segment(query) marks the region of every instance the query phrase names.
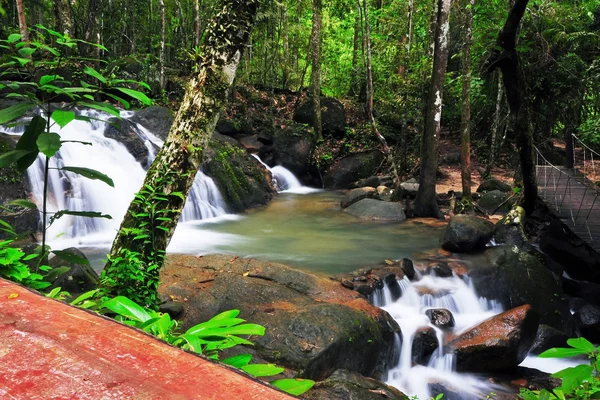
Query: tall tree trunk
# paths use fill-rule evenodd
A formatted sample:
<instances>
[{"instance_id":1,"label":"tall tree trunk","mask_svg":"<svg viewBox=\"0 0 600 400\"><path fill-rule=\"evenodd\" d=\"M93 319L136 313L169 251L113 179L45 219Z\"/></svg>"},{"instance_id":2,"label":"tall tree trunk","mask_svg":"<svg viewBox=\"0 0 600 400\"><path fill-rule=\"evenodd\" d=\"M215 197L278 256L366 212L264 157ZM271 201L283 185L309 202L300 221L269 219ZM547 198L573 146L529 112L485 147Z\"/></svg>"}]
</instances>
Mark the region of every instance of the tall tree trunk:
<instances>
[{"instance_id":1,"label":"tall tree trunk","mask_svg":"<svg viewBox=\"0 0 600 400\"><path fill-rule=\"evenodd\" d=\"M520 24L529 0L516 0L508 16L505 24L498 36L494 52L488 63L488 69L501 68L508 103L511 114L511 124L519 151L519 155L522 173L524 198L523 206L527 214L532 213L537 197L537 189L535 165L533 154L533 144L532 135L529 125L529 119L525 93L525 84L520 71L518 54L516 50L516 41Z\"/></svg>"},{"instance_id":2,"label":"tall tree trunk","mask_svg":"<svg viewBox=\"0 0 600 400\"><path fill-rule=\"evenodd\" d=\"M194 20L194 39L193 43L196 48L200 46L201 35L200 16L200 9L199 0L193 0Z\"/></svg>"},{"instance_id":3,"label":"tall tree trunk","mask_svg":"<svg viewBox=\"0 0 600 400\"><path fill-rule=\"evenodd\" d=\"M129 5L129 20L131 40L131 48L130 53L135 54L136 50L137 50L136 33L136 29L137 27L135 19L136 14L135 5L135 0L130 0Z\"/></svg>"},{"instance_id":4,"label":"tall tree trunk","mask_svg":"<svg viewBox=\"0 0 600 400\"><path fill-rule=\"evenodd\" d=\"M312 99L314 114L314 127L317 139L317 140L321 140L323 136L322 131L321 104L320 100L321 88L321 38L322 16L322 0L313 0L312 5L313 5L312 44L312 74L311 83Z\"/></svg>"},{"instance_id":5,"label":"tall tree trunk","mask_svg":"<svg viewBox=\"0 0 600 400\"><path fill-rule=\"evenodd\" d=\"M359 62L358 58L358 54L360 46L361 18L361 9L360 0L356 0L356 12L354 28L353 45L352 62L352 66L351 79L350 86L348 94L351 96L358 96L360 92L360 85L361 79Z\"/></svg>"},{"instance_id":6,"label":"tall tree trunk","mask_svg":"<svg viewBox=\"0 0 600 400\"><path fill-rule=\"evenodd\" d=\"M23 41L29 41L29 37L26 19L25 12L23 4L23 0L16 0L17 13L18 17L19 26Z\"/></svg>"},{"instance_id":7,"label":"tall tree trunk","mask_svg":"<svg viewBox=\"0 0 600 400\"><path fill-rule=\"evenodd\" d=\"M142 298L134 299L145 305L154 306L157 298L158 275L164 261L165 251L171 239L197 172L203 160L203 155L223 108L228 101L228 93L234 80L243 51L248 42L260 0L221 0L220 11L209 28L198 73L190 80L180 107L164 144L147 173L142 188L130 205L112 246L109 261L103 273L103 287L111 296L126 293L139 293ZM130 268L128 260L122 257L131 256L133 251L137 276L131 277L122 270Z\"/></svg>"},{"instance_id":8,"label":"tall tree trunk","mask_svg":"<svg viewBox=\"0 0 600 400\"><path fill-rule=\"evenodd\" d=\"M59 32L73 36L74 32L72 27L71 16L70 4L68 0L54 0L52 3L52 9L54 16L54 28Z\"/></svg>"},{"instance_id":9,"label":"tall tree trunk","mask_svg":"<svg viewBox=\"0 0 600 400\"><path fill-rule=\"evenodd\" d=\"M490 176L491 172L501 148L500 143L498 140L498 130L500 126L500 120L502 111L503 89L501 71L498 70L497 73L498 80L496 105L491 130L491 147L490 154L486 168L482 178L486 178Z\"/></svg>"},{"instance_id":10,"label":"tall tree trunk","mask_svg":"<svg viewBox=\"0 0 600 400\"><path fill-rule=\"evenodd\" d=\"M290 57L289 44L289 19L288 12L286 7L281 7L282 19L283 52L282 69L282 88L287 89L289 85Z\"/></svg>"},{"instance_id":11,"label":"tall tree trunk","mask_svg":"<svg viewBox=\"0 0 600 400\"><path fill-rule=\"evenodd\" d=\"M403 59L401 60L401 64L398 71L399 75L404 78L409 65L410 60L410 56L412 44L412 40L414 4L414 0L408 0L407 23L407 34L402 38L401 43L402 48L401 50L404 55Z\"/></svg>"},{"instance_id":12,"label":"tall tree trunk","mask_svg":"<svg viewBox=\"0 0 600 400\"><path fill-rule=\"evenodd\" d=\"M432 79L429 93L425 127L423 138L420 171L419 187L415 203L415 215L421 217L427 217L444 218L438 207L436 197L436 177L438 153L438 145L441 126L443 90L448 57L449 19L451 0L438 0L437 7L437 15Z\"/></svg>"},{"instance_id":13,"label":"tall tree trunk","mask_svg":"<svg viewBox=\"0 0 600 400\"><path fill-rule=\"evenodd\" d=\"M470 126L471 122L470 103L471 67L471 56L472 34L474 0L467 0L465 12L466 13L465 30L465 40L463 45L462 64L462 101L461 124L461 170L462 192L464 198L471 199L471 174L470 139Z\"/></svg>"},{"instance_id":14,"label":"tall tree trunk","mask_svg":"<svg viewBox=\"0 0 600 400\"><path fill-rule=\"evenodd\" d=\"M165 5L164 0L159 0L159 4L161 19L161 35L159 55L159 82L161 90L165 90L166 85L165 74L165 52L166 30L166 16Z\"/></svg>"},{"instance_id":15,"label":"tall tree trunk","mask_svg":"<svg viewBox=\"0 0 600 400\"><path fill-rule=\"evenodd\" d=\"M400 183L398 172L392 153L385 139L379 132L373 113L373 93L374 95L373 85L371 52L370 31L370 27L367 0L363 0L365 27L365 37L367 57L367 92L366 111L368 120L371 122L372 131L381 144L384 153L389 164L393 172L393 181L394 187L397 187Z\"/></svg>"}]
</instances>

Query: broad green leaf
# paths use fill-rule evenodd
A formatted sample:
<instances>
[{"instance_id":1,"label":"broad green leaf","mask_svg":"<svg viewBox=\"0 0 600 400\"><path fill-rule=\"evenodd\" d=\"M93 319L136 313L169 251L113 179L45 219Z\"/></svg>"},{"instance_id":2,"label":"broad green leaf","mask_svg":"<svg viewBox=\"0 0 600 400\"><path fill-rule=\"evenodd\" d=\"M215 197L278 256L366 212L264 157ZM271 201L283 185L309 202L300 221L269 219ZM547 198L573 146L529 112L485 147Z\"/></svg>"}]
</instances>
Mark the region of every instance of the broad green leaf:
<instances>
[{"instance_id":1,"label":"broad green leaf","mask_svg":"<svg viewBox=\"0 0 600 400\"><path fill-rule=\"evenodd\" d=\"M197 335L202 338L203 337L209 337L213 336L218 337L225 337L233 335L256 335L261 336L265 334L265 329L263 326L256 324L244 324L235 326L222 328L215 328L203 329L195 331L191 329L186 332L186 334L192 334Z\"/></svg>"},{"instance_id":2,"label":"broad green leaf","mask_svg":"<svg viewBox=\"0 0 600 400\"><path fill-rule=\"evenodd\" d=\"M242 354L234 356L233 356L220 361L223 363L237 368L241 368L245 366L250 362L252 358L252 354Z\"/></svg>"},{"instance_id":3,"label":"broad green leaf","mask_svg":"<svg viewBox=\"0 0 600 400\"><path fill-rule=\"evenodd\" d=\"M58 278L58 277L63 275L67 273L72 268L65 266L59 266L61 267L56 267L51 269L45 276L45 280L49 282L52 282ZM40 266L40 270L42 269Z\"/></svg>"},{"instance_id":4,"label":"broad green leaf","mask_svg":"<svg viewBox=\"0 0 600 400\"><path fill-rule=\"evenodd\" d=\"M251 375L256 377L260 377L273 376L279 374L284 371L284 368L279 367L273 364L251 364L242 367L241 369Z\"/></svg>"},{"instance_id":5,"label":"broad green leaf","mask_svg":"<svg viewBox=\"0 0 600 400\"><path fill-rule=\"evenodd\" d=\"M24 208L37 209L37 208L36 204L28 200L22 199L17 199L12 201L11 201L7 204L10 205L24 207Z\"/></svg>"},{"instance_id":6,"label":"broad green leaf","mask_svg":"<svg viewBox=\"0 0 600 400\"><path fill-rule=\"evenodd\" d=\"M93 68L88 66L86 66L83 72L95 78L99 81L105 84L107 83L107 79L101 74Z\"/></svg>"},{"instance_id":7,"label":"broad green leaf","mask_svg":"<svg viewBox=\"0 0 600 400\"><path fill-rule=\"evenodd\" d=\"M216 320L217 321L211 320L198 324L188 329L187 333L197 334L202 331L207 329L218 328L224 328L233 326L238 325L246 321L238 318L230 318L232 319Z\"/></svg>"},{"instance_id":8,"label":"broad green leaf","mask_svg":"<svg viewBox=\"0 0 600 400\"><path fill-rule=\"evenodd\" d=\"M58 57L60 56L60 52L57 50L46 45L42 45L41 48L49 52L55 56Z\"/></svg>"},{"instance_id":9,"label":"broad green leaf","mask_svg":"<svg viewBox=\"0 0 600 400\"><path fill-rule=\"evenodd\" d=\"M14 43L21 40L22 39L22 35L20 34L16 34L16 33L8 36L7 41L9 43Z\"/></svg>"},{"instance_id":10,"label":"broad green leaf","mask_svg":"<svg viewBox=\"0 0 600 400\"><path fill-rule=\"evenodd\" d=\"M225 311L211 318L209 321L215 321L233 318L237 317L239 315L240 311L236 309L231 310ZM150 186L151 190L154 190L151 188Z\"/></svg>"},{"instance_id":11,"label":"broad green leaf","mask_svg":"<svg viewBox=\"0 0 600 400\"><path fill-rule=\"evenodd\" d=\"M55 110L52 114L51 118L62 128L75 119L75 112L71 111L59 110Z\"/></svg>"},{"instance_id":12,"label":"broad green leaf","mask_svg":"<svg viewBox=\"0 0 600 400\"><path fill-rule=\"evenodd\" d=\"M133 320L139 322L144 322L152 318L148 311L142 307L126 297L122 296L118 296L105 302L99 308L106 308L115 313L122 316Z\"/></svg>"},{"instance_id":13,"label":"broad green leaf","mask_svg":"<svg viewBox=\"0 0 600 400\"><path fill-rule=\"evenodd\" d=\"M13 56L12 58L16 60L21 66L25 66L28 63L32 61L31 59L27 58L25 58Z\"/></svg>"},{"instance_id":14,"label":"broad green leaf","mask_svg":"<svg viewBox=\"0 0 600 400\"><path fill-rule=\"evenodd\" d=\"M61 39L64 39L64 35L56 31L50 29L40 24L36 24L35 27L42 30L46 31L51 35L55 36Z\"/></svg>"},{"instance_id":15,"label":"broad green leaf","mask_svg":"<svg viewBox=\"0 0 600 400\"><path fill-rule=\"evenodd\" d=\"M282 379L271 382L272 385L278 388L283 391L295 396L298 396L304 393L314 386L315 381L307 379L300 379Z\"/></svg>"},{"instance_id":16,"label":"broad green leaf","mask_svg":"<svg viewBox=\"0 0 600 400\"><path fill-rule=\"evenodd\" d=\"M37 141L38 137L44 132L46 125L46 120L39 116L35 116L30 122L25 131L17 143L16 148L18 150L25 150L29 153L25 155L17 160L17 167L20 171L24 171L35 162L36 159L39 152Z\"/></svg>"},{"instance_id":17,"label":"broad green leaf","mask_svg":"<svg viewBox=\"0 0 600 400\"><path fill-rule=\"evenodd\" d=\"M50 218L50 225L56 220L60 218L65 215L69 215L83 217L96 218L100 218L113 219L110 215L92 211L79 211L61 210L54 213Z\"/></svg>"},{"instance_id":18,"label":"broad green leaf","mask_svg":"<svg viewBox=\"0 0 600 400\"><path fill-rule=\"evenodd\" d=\"M36 142L39 150L41 152L48 157L52 157L60 150L61 144L60 136L56 133L50 132L39 135Z\"/></svg>"},{"instance_id":19,"label":"broad green leaf","mask_svg":"<svg viewBox=\"0 0 600 400\"><path fill-rule=\"evenodd\" d=\"M578 349L570 348L551 348L539 354L539 357L544 358L564 358L576 356L586 354L586 352Z\"/></svg>"},{"instance_id":20,"label":"broad green leaf","mask_svg":"<svg viewBox=\"0 0 600 400\"><path fill-rule=\"evenodd\" d=\"M583 382L587 380L592 379L593 367L590 365L582 364L575 367L566 368L552 375L553 377L562 378L562 383L561 387L565 394L568 394L572 392Z\"/></svg>"},{"instance_id":21,"label":"broad green leaf","mask_svg":"<svg viewBox=\"0 0 600 400\"><path fill-rule=\"evenodd\" d=\"M120 91L128 95L141 102L142 104L147 105L151 105L152 101L143 93L132 89L117 87L115 89Z\"/></svg>"},{"instance_id":22,"label":"broad green leaf","mask_svg":"<svg viewBox=\"0 0 600 400\"><path fill-rule=\"evenodd\" d=\"M48 293L47 292L46 297L51 298L56 298L61 289L61 287L57 287L53 289Z\"/></svg>"},{"instance_id":23,"label":"broad green leaf","mask_svg":"<svg viewBox=\"0 0 600 400\"><path fill-rule=\"evenodd\" d=\"M28 111L34 108L37 105L34 103L26 102L24 103L20 103L0 110L0 125L5 124L16 119L21 117Z\"/></svg>"},{"instance_id":24,"label":"broad green leaf","mask_svg":"<svg viewBox=\"0 0 600 400\"><path fill-rule=\"evenodd\" d=\"M595 346L586 339L582 337L578 338L572 338L567 340L567 344L572 347L579 350L583 351L589 354L589 353L593 353L595 350Z\"/></svg>"},{"instance_id":25,"label":"broad green leaf","mask_svg":"<svg viewBox=\"0 0 600 400\"><path fill-rule=\"evenodd\" d=\"M203 341L196 336L194 335L183 334L185 335L181 335L181 336L187 343L190 347L190 351L191 350L197 353L202 354L202 345Z\"/></svg>"},{"instance_id":26,"label":"broad green leaf","mask_svg":"<svg viewBox=\"0 0 600 400\"><path fill-rule=\"evenodd\" d=\"M71 305L78 305L83 302L94 296L99 290L100 289L95 289L86 292L77 297L77 298L70 302Z\"/></svg>"},{"instance_id":27,"label":"broad green leaf","mask_svg":"<svg viewBox=\"0 0 600 400\"><path fill-rule=\"evenodd\" d=\"M59 78L61 76L57 75L45 75L40 78L40 85L45 85Z\"/></svg>"},{"instance_id":28,"label":"broad green leaf","mask_svg":"<svg viewBox=\"0 0 600 400\"><path fill-rule=\"evenodd\" d=\"M34 48L28 47L24 47L20 49L19 48L18 53L23 57L29 57L38 49Z\"/></svg>"},{"instance_id":29,"label":"broad green leaf","mask_svg":"<svg viewBox=\"0 0 600 400\"><path fill-rule=\"evenodd\" d=\"M104 92L104 94L105 94L116 101L122 104L125 109L129 109L130 107L130 103L124 99L120 97L110 93Z\"/></svg>"},{"instance_id":30,"label":"broad green leaf","mask_svg":"<svg viewBox=\"0 0 600 400\"><path fill-rule=\"evenodd\" d=\"M112 179L98 171L92 169L81 167L74 167L66 166L61 168L61 170L72 172L93 180L99 180L103 182L112 187L114 187L114 183Z\"/></svg>"},{"instance_id":31,"label":"broad green leaf","mask_svg":"<svg viewBox=\"0 0 600 400\"><path fill-rule=\"evenodd\" d=\"M21 158L29 154L30 152L26 150L12 150L0 155L0 168L6 167L14 163L15 163Z\"/></svg>"},{"instance_id":32,"label":"broad green leaf","mask_svg":"<svg viewBox=\"0 0 600 400\"><path fill-rule=\"evenodd\" d=\"M82 265L90 265L89 261L85 257L81 257L68 251L60 250L54 250L50 252L52 253L64 260L71 263Z\"/></svg>"}]
</instances>

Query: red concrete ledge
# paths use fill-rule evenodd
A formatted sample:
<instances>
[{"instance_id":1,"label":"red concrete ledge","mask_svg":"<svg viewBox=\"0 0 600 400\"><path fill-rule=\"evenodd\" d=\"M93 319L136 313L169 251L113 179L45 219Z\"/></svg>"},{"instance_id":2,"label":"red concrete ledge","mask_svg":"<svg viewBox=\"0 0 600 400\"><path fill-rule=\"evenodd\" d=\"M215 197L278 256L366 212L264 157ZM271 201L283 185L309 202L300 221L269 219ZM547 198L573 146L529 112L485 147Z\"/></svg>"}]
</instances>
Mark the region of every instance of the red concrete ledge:
<instances>
[{"instance_id":1,"label":"red concrete ledge","mask_svg":"<svg viewBox=\"0 0 600 400\"><path fill-rule=\"evenodd\" d=\"M188 399L258 399L263 400L294 398L230 369L168 345L139 331L111 320L45 297L5 280L0 279L0 399L44 399L88 399L93 400L108 399L165 400Z\"/></svg>"}]
</instances>

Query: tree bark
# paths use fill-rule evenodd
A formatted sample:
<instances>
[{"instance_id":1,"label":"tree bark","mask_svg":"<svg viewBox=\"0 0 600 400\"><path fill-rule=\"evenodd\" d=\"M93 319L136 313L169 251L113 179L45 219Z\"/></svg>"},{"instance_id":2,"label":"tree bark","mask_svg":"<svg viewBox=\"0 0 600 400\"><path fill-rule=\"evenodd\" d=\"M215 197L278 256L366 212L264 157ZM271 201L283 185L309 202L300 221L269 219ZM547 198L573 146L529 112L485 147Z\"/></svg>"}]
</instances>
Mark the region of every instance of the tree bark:
<instances>
[{"instance_id":1,"label":"tree bark","mask_svg":"<svg viewBox=\"0 0 600 400\"><path fill-rule=\"evenodd\" d=\"M161 17L161 37L159 55L159 82L161 90L164 90L166 86L165 73L165 52L166 30L166 18L165 5L164 0L159 0L160 13Z\"/></svg>"},{"instance_id":2,"label":"tree bark","mask_svg":"<svg viewBox=\"0 0 600 400\"><path fill-rule=\"evenodd\" d=\"M282 19L283 52L282 69L282 88L287 89L289 85L290 57L289 44L289 19L288 12L286 7L281 7Z\"/></svg>"},{"instance_id":3,"label":"tree bark","mask_svg":"<svg viewBox=\"0 0 600 400\"><path fill-rule=\"evenodd\" d=\"M164 144L147 173L142 188L130 205L112 246L108 263L103 274L103 287L109 295L117 295L132 288L154 292L155 298L144 299L146 303L156 302L159 271L163 264L165 251L171 239L197 172L203 160L204 152L225 104L244 49L248 42L260 0L221 0L218 13L207 31L207 39L203 47L203 59L199 64L198 73L189 82L179 110ZM134 251L140 270L144 275L143 280L120 273L123 263L117 260ZM159 194L152 198L148 192Z\"/></svg>"},{"instance_id":4,"label":"tree bark","mask_svg":"<svg viewBox=\"0 0 600 400\"><path fill-rule=\"evenodd\" d=\"M199 47L200 45L201 34L200 19L200 11L199 0L193 0L194 20L194 37L193 44L195 48Z\"/></svg>"},{"instance_id":5,"label":"tree bark","mask_svg":"<svg viewBox=\"0 0 600 400\"><path fill-rule=\"evenodd\" d=\"M528 215L532 212L537 198L537 189L535 165L533 154L533 144L532 135L529 125L528 107L526 103L525 86L520 70L518 54L516 50L516 41L520 24L529 0L516 0L508 16L504 26L497 38L496 47L487 67L488 71L497 68L501 68L508 103L511 115L511 124L518 147L523 181L523 207Z\"/></svg>"},{"instance_id":6,"label":"tree bark","mask_svg":"<svg viewBox=\"0 0 600 400\"><path fill-rule=\"evenodd\" d=\"M360 92L360 80L361 82L358 54L360 46L361 18L361 9L360 0L356 0L356 12L354 28L353 44L352 63L352 72L350 85L349 92L349 96L358 96Z\"/></svg>"},{"instance_id":7,"label":"tree bark","mask_svg":"<svg viewBox=\"0 0 600 400\"><path fill-rule=\"evenodd\" d=\"M490 176L491 172L501 148L500 143L498 140L498 130L500 126L500 121L502 109L503 90L501 72L497 70L498 74L497 96L493 122L492 121L491 134L491 147L490 154L486 168L486 169L483 175L484 178Z\"/></svg>"},{"instance_id":8,"label":"tree bark","mask_svg":"<svg viewBox=\"0 0 600 400\"><path fill-rule=\"evenodd\" d=\"M22 34L22 40L27 42L29 41L29 37L28 30L23 2L23 0L16 0L16 5L19 25L21 36Z\"/></svg>"},{"instance_id":9,"label":"tree bark","mask_svg":"<svg viewBox=\"0 0 600 400\"><path fill-rule=\"evenodd\" d=\"M321 87L321 38L322 16L322 0L313 0L312 5L313 10L312 29L312 68L311 83L312 101L314 113L314 128L317 140L321 140L323 136L322 131L321 102L320 103Z\"/></svg>"},{"instance_id":10,"label":"tree bark","mask_svg":"<svg viewBox=\"0 0 600 400\"><path fill-rule=\"evenodd\" d=\"M419 187L415 203L415 215L421 217L444 218L438 207L436 196L436 179L438 152L438 145L441 125L443 90L448 57L449 19L451 0L438 0L437 7L437 15L432 79L428 99L428 103L422 147Z\"/></svg>"},{"instance_id":11,"label":"tree bark","mask_svg":"<svg viewBox=\"0 0 600 400\"><path fill-rule=\"evenodd\" d=\"M466 8L465 35L465 40L463 45L462 64L462 101L461 124L461 169L462 191L463 198L471 199L471 168L470 145L470 126L471 122L470 103L471 67L471 56L472 34L474 0L467 0Z\"/></svg>"}]
</instances>

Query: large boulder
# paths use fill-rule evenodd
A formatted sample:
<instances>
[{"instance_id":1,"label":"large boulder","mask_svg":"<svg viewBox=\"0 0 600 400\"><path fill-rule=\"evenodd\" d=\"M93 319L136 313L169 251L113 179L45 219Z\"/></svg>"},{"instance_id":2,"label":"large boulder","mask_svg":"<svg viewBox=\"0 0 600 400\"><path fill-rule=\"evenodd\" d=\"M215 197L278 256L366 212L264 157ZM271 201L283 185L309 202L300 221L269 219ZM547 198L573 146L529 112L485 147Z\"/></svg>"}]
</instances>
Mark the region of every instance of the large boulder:
<instances>
[{"instance_id":1,"label":"large boulder","mask_svg":"<svg viewBox=\"0 0 600 400\"><path fill-rule=\"evenodd\" d=\"M551 348L560 347L567 347L567 341L569 338L565 333L558 330L550 326L544 324L540 324L534 342L531 347L530 352L534 354L539 354Z\"/></svg>"},{"instance_id":2,"label":"large boulder","mask_svg":"<svg viewBox=\"0 0 600 400\"><path fill-rule=\"evenodd\" d=\"M505 214L509 211L511 205L507 202L508 198L507 194L498 190L495 190L483 193L477 203L478 207L482 210L489 215L497 213Z\"/></svg>"},{"instance_id":3,"label":"large boulder","mask_svg":"<svg viewBox=\"0 0 600 400\"><path fill-rule=\"evenodd\" d=\"M580 334L590 341L595 343L600 342L600 306L590 304L586 304L577 310L573 315L577 323Z\"/></svg>"},{"instance_id":4,"label":"large boulder","mask_svg":"<svg viewBox=\"0 0 600 400\"><path fill-rule=\"evenodd\" d=\"M63 256L56 255L49 260L49 265L52 269L48 275L53 276L52 270L61 271L63 266L69 268L65 272L58 274L53 278L51 288L59 287L63 290L68 292L74 297L85 292L95 289L98 286L100 279L98 275L91 266L85 255L78 248L68 248L63 251L67 254Z\"/></svg>"},{"instance_id":5,"label":"large boulder","mask_svg":"<svg viewBox=\"0 0 600 400\"><path fill-rule=\"evenodd\" d=\"M511 191L511 186L495 178L490 179L486 180L480 184L476 191L480 193L488 192L497 190L505 193Z\"/></svg>"},{"instance_id":6,"label":"large boulder","mask_svg":"<svg viewBox=\"0 0 600 400\"><path fill-rule=\"evenodd\" d=\"M288 169L305 182L306 180L306 175L310 174L313 169L312 165L312 156L316 140L313 129L307 125L299 124L291 124L283 129L277 130L273 133L272 160L273 165L281 165Z\"/></svg>"},{"instance_id":7,"label":"large boulder","mask_svg":"<svg viewBox=\"0 0 600 400\"><path fill-rule=\"evenodd\" d=\"M368 186L350 190L339 203L342 208L346 208L359 201L366 198L373 198L376 193L376 188Z\"/></svg>"},{"instance_id":8,"label":"large boulder","mask_svg":"<svg viewBox=\"0 0 600 400\"><path fill-rule=\"evenodd\" d=\"M339 282L300 271L279 264L228 256L211 256L197 257L181 255L168 256L166 265L161 271L161 284L159 291L163 297L184 303L184 316L181 322L182 328L186 329L228 309L240 309L242 318L267 327L265 336L251 338L255 345L248 351L254 351L259 357L299 372L300 376L318 380L325 379L337 369L347 369L368 376L379 376L385 371L392 357L395 331L399 329L395 322L386 312L371 305L357 292L344 288Z\"/></svg>"},{"instance_id":9,"label":"large boulder","mask_svg":"<svg viewBox=\"0 0 600 400\"><path fill-rule=\"evenodd\" d=\"M310 390L301 396L302 399L311 400L332 400L336 399L353 400L379 400L383 399L402 400L407 400L410 398L395 388L374 379L365 377L355 372L340 369L335 371L330 377L323 381L319 382Z\"/></svg>"},{"instance_id":10,"label":"large boulder","mask_svg":"<svg viewBox=\"0 0 600 400\"><path fill-rule=\"evenodd\" d=\"M377 150L371 150L359 153L355 153L341 159L327 171L323 178L325 188L330 189L343 189L350 188L352 184L360 179L366 178L372 176L376 171L383 159L383 154Z\"/></svg>"},{"instance_id":11,"label":"large boulder","mask_svg":"<svg viewBox=\"0 0 600 400\"><path fill-rule=\"evenodd\" d=\"M345 212L362 219L388 221L403 221L407 219L403 206L399 203L387 202L373 199L365 198L351 205L345 209Z\"/></svg>"},{"instance_id":12,"label":"large boulder","mask_svg":"<svg viewBox=\"0 0 600 400\"><path fill-rule=\"evenodd\" d=\"M482 372L488 372L514 369L524 360L535 338L539 322L539 315L528 305L523 305L493 317L466 331L448 344L448 351L455 355L457 371Z\"/></svg>"},{"instance_id":13,"label":"large boulder","mask_svg":"<svg viewBox=\"0 0 600 400\"><path fill-rule=\"evenodd\" d=\"M161 139L165 140L168 134L174 119L174 115L172 111L165 107L157 106L152 106L136 111L130 120L141 125L148 130Z\"/></svg>"},{"instance_id":14,"label":"large boulder","mask_svg":"<svg viewBox=\"0 0 600 400\"><path fill-rule=\"evenodd\" d=\"M138 130L134 123L129 120L116 118L113 117L108 120L108 124L104 132L104 136L117 141L124 145L132 156L145 168L149 168L152 161L149 157L150 153L148 148L145 143L145 138L142 137L142 133ZM156 151L158 151L158 147L155 147Z\"/></svg>"},{"instance_id":15,"label":"large boulder","mask_svg":"<svg viewBox=\"0 0 600 400\"><path fill-rule=\"evenodd\" d=\"M340 101L334 98L326 97L321 97L321 117L323 134L327 134L337 138L343 138L346 133L346 114L344 106ZM296 122L309 125L314 127L314 114L312 102L310 98L298 106L294 112L293 119Z\"/></svg>"},{"instance_id":16,"label":"large boulder","mask_svg":"<svg viewBox=\"0 0 600 400\"><path fill-rule=\"evenodd\" d=\"M570 336L574 334L574 322L570 311L568 302L561 286L560 279L547 269L538 254L530 254L514 246L498 246L487 249L483 254L486 259L481 259L472 264L469 274L475 287L481 295L485 295L489 299L494 299L500 302L505 309L510 309L528 303L540 316L540 323L548 325Z\"/></svg>"},{"instance_id":17,"label":"large boulder","mask_svg":"<svg viewBox=\"0 0 600 400\"><path fill-rule=\"evenodd\" d=\"M494 235L494 224L487 220L478 217L467 215L457 215L452 217L443 232L440 241L441 247L446 250L457 253L466 253L484 249L486 245Z\"/></svg>"},{"instance_id":18,"label":"large boulder","mask_svg":"<svg viewBox=\"0 0 600 400\"><path fill-rule=\"evenodd\" d=\"M428 326L426 327L422 327L417 330L414 335L411 351L412 361L418 364L427 365L434 351L438 349L439 344L436 332L432 327Z\"/></svg>"},{"instance_id":19,"label":"large boulder","mask_svg":"<svg viewBox=\"0 0 600 400\"><path fill-rule=\"evenodd\" d=\"M229 212L240 212L246 209L266 204L276 192L270 172L233 139L219 134L215 133L211 139L209 147L206 152L207 160L202 166L204 172L214 180L227 205Z\"/></svg>"}]
</instances>

